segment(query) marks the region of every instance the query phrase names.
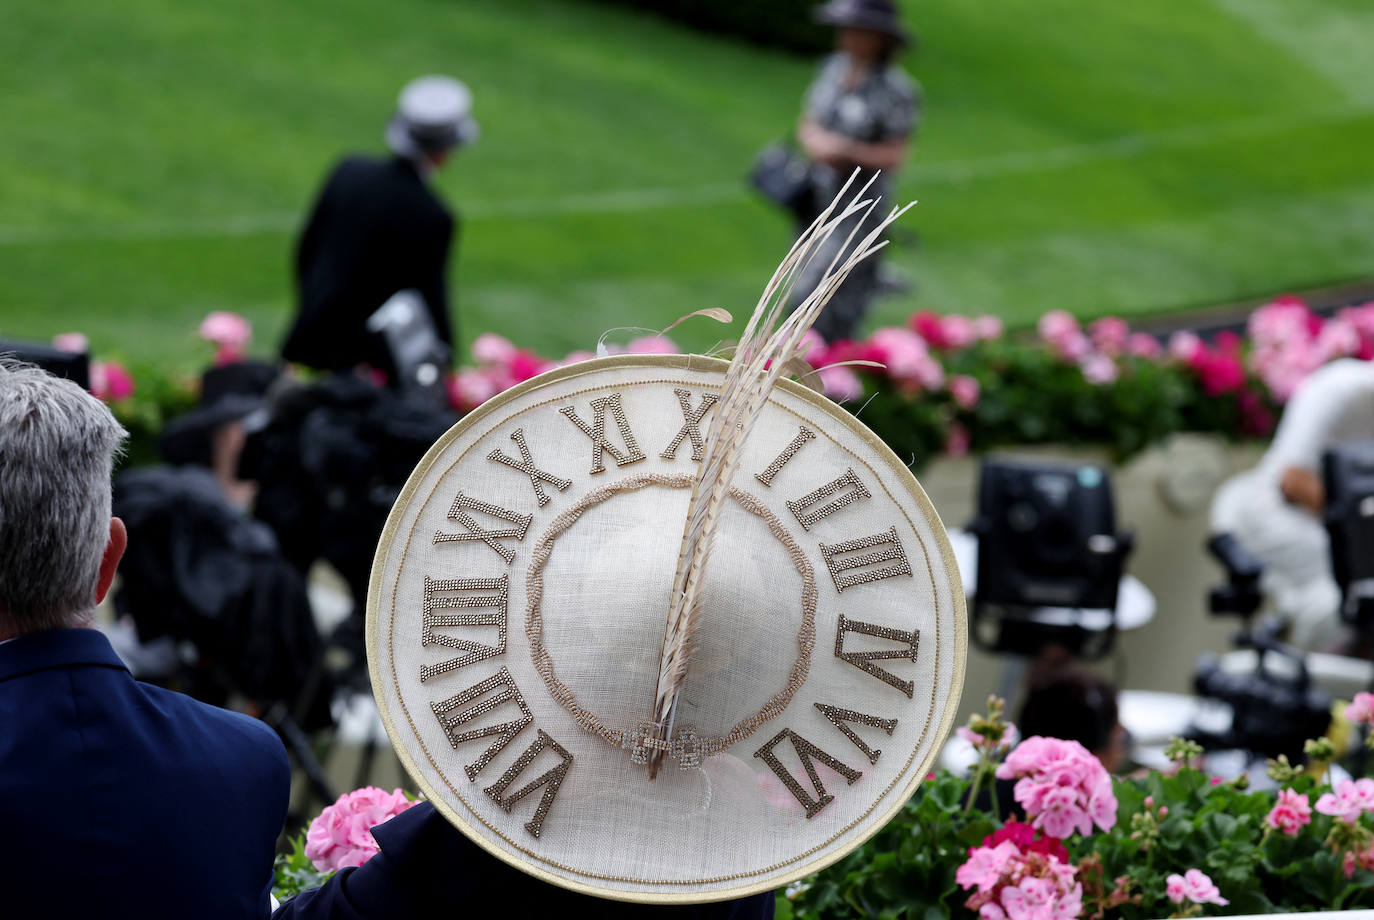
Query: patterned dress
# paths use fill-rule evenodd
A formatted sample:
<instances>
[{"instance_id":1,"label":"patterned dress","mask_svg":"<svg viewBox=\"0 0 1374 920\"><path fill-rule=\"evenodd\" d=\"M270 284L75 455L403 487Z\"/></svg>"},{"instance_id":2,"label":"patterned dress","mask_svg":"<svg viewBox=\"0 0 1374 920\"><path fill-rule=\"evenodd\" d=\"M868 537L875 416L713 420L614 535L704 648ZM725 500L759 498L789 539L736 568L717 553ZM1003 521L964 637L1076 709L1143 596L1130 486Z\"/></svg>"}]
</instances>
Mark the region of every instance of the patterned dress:
<instances>
[{"instance_id":1,"label":"patterned dress","mask_svg":"<svg viewBox=\"0 0 1374 920\"><path fill-rule=\"evenodd\" d=\"M840 51L826 58L804 99L803 115L825 129L863 143L879 143L908 138L916 126L920 101L920 86L896 65L888 64L869 71L852 87L845 85L852 65L848 55ZM878 257L873 257L856 267L822 313L814 329L828 341L850 337L866 311L877 287ZM794 292L794 307L808 296L847 237L852 226L845 226L832 237L822 252L818 252L803 271ZM801 230L835 197L852 169L838 169L822 164L812 165L815 201L813 210L804 219ZM893 205L891 193L894 175L891 171L883 173L869 190L882 199L856 235L856 241L876 225ZM870 178L874 170L862 169L853 188L857 189Z\"/></svg>"}]
</instances>

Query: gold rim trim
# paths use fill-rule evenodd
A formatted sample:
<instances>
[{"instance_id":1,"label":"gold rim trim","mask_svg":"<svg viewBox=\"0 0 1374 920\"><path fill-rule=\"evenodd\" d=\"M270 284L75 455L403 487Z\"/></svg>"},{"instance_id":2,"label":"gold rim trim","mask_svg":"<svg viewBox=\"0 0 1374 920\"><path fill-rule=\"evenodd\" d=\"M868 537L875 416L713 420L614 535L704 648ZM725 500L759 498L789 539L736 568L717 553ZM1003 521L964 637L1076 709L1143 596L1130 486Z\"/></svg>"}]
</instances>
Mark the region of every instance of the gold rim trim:
<instances>
[{"instance_id":1,"label":"gold rim trim","mask_svg":"<svg viewBox=\"0 0 1374 920\"><path fill-rule=\"evenodd\" d=\"M442 816L484 850L509 865L544 882L595 897L635 903L656 904L702 903L740 898L778 888L825 868L864 844L893 819L922 783L951 729L959 707L966 675L968 634L966 602L954 552L941 519L917 479L895 453L854 416L824 396L792 380L781 379L777 388L828 415L864 442L898 475L932 530L952 597L955 642L949 697L934 734L930 751L912 773L907 787L893 797L892 805L843 847L768 879L735 887L696 892L625 891L587 884L550 871L495 846L429 786L385 706L377 707L395 753L409 775ZM697 355L626 355L594 359L554 369L500 393L463 417L431 446L410 475L388 515L374 558L369 580L365 628L369 672L374 698L385 701L385 685L379 664L377 632L383 569L400 523L424 478L452 442L517 399L565 380L614 369L671 369L724 374L730 365L724 360Z\"/></svg>"}]
</instances>

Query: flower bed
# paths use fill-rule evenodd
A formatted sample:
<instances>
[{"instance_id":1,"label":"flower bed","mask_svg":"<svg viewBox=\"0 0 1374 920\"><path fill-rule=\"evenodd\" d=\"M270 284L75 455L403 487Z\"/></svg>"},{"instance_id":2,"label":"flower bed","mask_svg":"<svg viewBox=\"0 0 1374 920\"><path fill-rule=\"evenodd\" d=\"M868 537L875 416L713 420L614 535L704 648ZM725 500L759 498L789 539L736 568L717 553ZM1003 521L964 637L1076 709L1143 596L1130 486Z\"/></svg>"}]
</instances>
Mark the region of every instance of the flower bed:
<instances>
[{"instance_id":1,"label":"flower bed","mask_svg":"<svg viewBox=\"0 0 1374 920\"><path fill-rule=\"evenodd\" d=\"M1015 728L1002 719L1002 701L993 698L987 716L976 716L957 732L981 754L970 779L933 773L898 815L871 840L833 866L778 893L778 920L866 917L942 918L979 916L982 920L1095 920L1374 907L1374 779L1325 781L1334 749L1326 738L1307 742L1312 764L1304 770L1282 759L1270 762L1268 775L1280 785L1277 791L1251 792L1245 779L1223 782L1187 765L1201 749L1177 738L1169 750L1179 767L1171 776L1153 772L1143 779L1114 779L1079 742L1033 736L1015 744ZM362 864L378 851L370 829L415 804L397 790L390 794L369 787L340 797L293 840L290 854L278 857L275 895L283 900L327 880L337 870ZM1012 782L1021 817L999 816L994 795L985 811L977 793L993 779ZM1349 724L1367 732L1374 723L1374 695L1362 692L1343 712Z\"/></svg>"},{"instance_id":2,"label":"flower bed","mask_svg":"<svg viewBox=\"0 0 1374 920\"><path fill-rule=\"evenodd\" d=\"M1249 318L1245 336L1222 332L1209 344L1188 331L1176 332L1166 342L1130 329L1126 321L1108 316L1084 327L1062 310L1043 315L1033 334L1008 335L997 318L915 313L905 326L880 328L863 340L826 343L814 336L806 357L815 372L802 378L854 410L900 455L919 466L942 454L955 456L1010 445L1057 443L1106 445L1120 461L1178 431L1213 433L1230 439L1265 438L1272 430L1278 412L1307 374L1337 357L1374 358L1374 302L1344 309L1329 319L1316 315L1298 298L1284 297L1258 308ZM110 403L120 419L138 431L156 431L162 421L191 404L196 381L153 367L124 368L115 361L95 360L92 369L93 389ZM454 371L447 380L452 404L466 412L507 388L554 367L594 356L578 351L554 361L487 332L473 342L470 363ZM214 345L217 364L245 354L251 333L245 321L231 314L214 313L201 325L201 336ZM602 353L676 353L677 345L665 335L652 335L602 349ZM57 337L58 347L84 347L79 334Z\"/></svg>"},{"instance_id":3,"label":"flower bed","mask_svg":"<svg viewBox=\"0 0 1374 920\"><path fill-rule=\"evenodd\" d=\"M1333 756L1328 741L1308 742L1314 763L1309 771L1271 760L1269 774L1279 785L1278 791L1250 792L1245 778L1225 783L1187 765L1201 749L1176 739L1170 752L1180 766L1172 776L1153 772L1143 779L1111 779L1098 761L1077 742L1031 737L1010 750L999 701L993 700L987 717L975 717L970 727L981 756L970 781L947 773L933 774L893 822L862 847L822 873L794 885L778 897L778 920L874 916L929 919L978 915L985 920L1067 920L1104 917L1145 918L1374 907L1374 779L1323 782L1325 766L1315 758ZM973 807L980 785L993 778L1015 782L1014 797L1026 820L1005 820L995 812ZM1371 724L1374 696L1361 693L1344 714L1352 724Z\"/></svg>"}]
</instances>

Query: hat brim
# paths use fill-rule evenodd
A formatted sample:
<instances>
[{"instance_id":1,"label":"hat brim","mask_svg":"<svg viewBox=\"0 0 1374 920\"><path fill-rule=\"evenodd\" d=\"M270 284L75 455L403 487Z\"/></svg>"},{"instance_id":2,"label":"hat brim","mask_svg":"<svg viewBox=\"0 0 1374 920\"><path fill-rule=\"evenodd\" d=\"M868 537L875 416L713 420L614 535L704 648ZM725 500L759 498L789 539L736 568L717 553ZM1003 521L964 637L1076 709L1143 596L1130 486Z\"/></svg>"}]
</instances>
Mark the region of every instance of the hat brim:
<instances>
[{"instance_id":1,"label":"hat brim","mask_svg":"<svg viewBox=\"0 0 1374 920\"><path fill-rule=\"evenodd\" d=\"M683 423L674 387L696 390L693 402L722 382L728 363L699 356L624 356L588 361L551 371L501 394L470 413L431 448L407 482L385 525L372 570L367 608L367 649L374 694L397 756L440 813L487 852L540 880L593 896L642 903L700 903L741 897L776 888L830 865L874 835L899 811L932 766L957 712L967 652L966 608L954 555L936 511L901 460L853 416L810 389L783 380L774 391L737 483L789 516L789 498L807 490L835 464L813 467L813 460L851 462L869 482L863 514L817 528L787 520L812 562L821 591L811 669L796 697L721 759L748 784L773 779L762 753L795 724L864 773L866 781L834 789L837 805L814 822L791 797L750 805L767 820L745 827L725 785L712 786L711 810L682 812L676 770L650 787L629 765L629 753L576 726L532 655L531 611L540 610L533 586L587 584L600 601L565 597L544 622L560 620L586 642L617 633L615 619L595 630L580 617L610 617L607 601L629 610L609 584L632 584L642 549L609 557L612 570L590 566L570 582L567 556L561 578L534 565L543 547L573 521L594 529L590 544L561 545L554 554L600 548L595 514L584 507L596 496L647 476L692 472L691 445L681 441L672 461L658 450ZM469 685L495 674L497 666L514 681L542 740L547 728L573 767L539 837L524 824L540 800L534 793L510 811L490 789L513 789L529 780L522 751L535 739L532 727L496 756L475 761L492 736L459 744L437 720L439 702L463 699ZM420 666L455 652L420 642L421 600L433 579L478 578L488 594L494 580L483 568L499 574L509 622L498 657L425 678ZM838 604L852 611L861 602L862 619L910 624L920 636L919 657L892 667L914 677L914 699L831 651ZM911 578L882 575L840 600L841 583L815 541L893 522L909 547ZM589 404L620 392L645 454L624 471L607 453L604 472L587 472L590 430L576 431L566 407L588 420ZM876 712L875 698L905 721L882 741L883 761L860 760L833 727L818 724L817 705L833 693L859 712ZM506 564L482 538L440 545L435 530L453 531L455 492L481 502L476 514L514 514L517 527L501 542L513 554ZM800 424L821 437L817 451L762 486L749 472L762 469ZM553 501L535 504L529 480L494 454L515 454L515 431L533 448L533 462L572 488L545 485ZM701 835L736 841L736 848L696 849L687 857L670 851ZM654 517L641 523L655 534L680 535L683 522ZM637 838L656 835L657 822L681 831L651 848ZM778 591L765 571L749 591ZM590 652L588 667L620 668ZM614 820L621 815L639 814L644 826ZM620 796L639 796L623 810L612 802ZM605 433L617 439L617 422L606 418ZM734 669L751 670L756 659L747 655ZM574 659L565 646L559 668ZM635 505L609 512L618 520ZM649 404L668 407L650 418Z\"/></svg>"},{"instance_id":2,"label":"hat brim","mask_svg":"<svg viewBox=\"0 0 1374 920\"><path fill-rule=\"evenodd\" d=\"M222 425L245 417L265 405L264 398L240 394L229 394L207 405L195 408L169 421L164 427L158 438L159 451L165 460L174 464L205 463L214 431Z\"/></svg>"},{"instance_id":3,"label":"hat brim","mask_svg":"<svg viewBox=\"0 0 1374 920\"><path fill-rule=\"evenodd\" d=\"M384 138L388 148L394 153L411 160L424 155L447 152L469 145L479 139L481 134L480 126L474 118L467 116L455 124L452 140L437 146L423 147L409 132L403 119L394 115L384 130Z\"/></svg>"}]
</instances>

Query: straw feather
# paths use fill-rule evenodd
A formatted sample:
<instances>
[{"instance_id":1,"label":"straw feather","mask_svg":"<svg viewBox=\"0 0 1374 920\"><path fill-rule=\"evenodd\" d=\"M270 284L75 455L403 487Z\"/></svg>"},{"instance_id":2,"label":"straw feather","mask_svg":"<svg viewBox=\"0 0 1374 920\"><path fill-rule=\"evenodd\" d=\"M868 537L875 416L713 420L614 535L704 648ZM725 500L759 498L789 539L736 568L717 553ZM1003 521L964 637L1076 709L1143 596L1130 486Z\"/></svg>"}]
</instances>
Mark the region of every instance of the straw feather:
<instances>
[{"instance_id":1,"label":"straw feather","mask_svg":"<svg viewBox=\"0 0 1374 920\"><path fill-rule=\"evenodd\" d=\"M827 302L857 264L884 246L883 231L912 205L895 210L855 243L854 238L877 202L862 198L874 180L870 179L847 204L842 204L858 171L794 245L768 283L738 345L705 438L704 454L691 495L673 584L652 712L653 751L649 763L649 778L654 779L673 734L677 700L688 671L703 599L703 577L731 484L745 441L778 378L794 370L794 360L804 337ZM833 234L860 212L842 248L831 261L816 288L794 312L782 318L799 275Z\"/></svg>"}]
</instances>

